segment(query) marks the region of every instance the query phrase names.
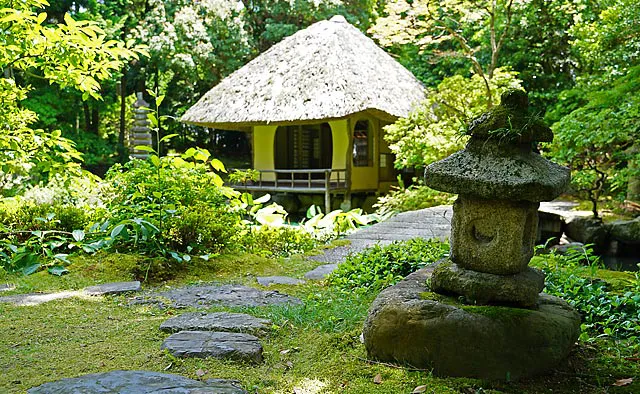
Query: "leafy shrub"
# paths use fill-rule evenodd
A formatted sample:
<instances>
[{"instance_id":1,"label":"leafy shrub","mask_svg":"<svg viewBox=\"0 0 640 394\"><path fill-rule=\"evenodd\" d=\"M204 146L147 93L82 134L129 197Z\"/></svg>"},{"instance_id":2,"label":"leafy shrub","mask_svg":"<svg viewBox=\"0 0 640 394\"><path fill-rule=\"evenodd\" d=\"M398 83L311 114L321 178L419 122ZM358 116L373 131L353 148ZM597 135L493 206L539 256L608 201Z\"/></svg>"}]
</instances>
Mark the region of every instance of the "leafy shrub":
<instances>
[{"instance_id":1,"label":"leafy shrub","mask_svg":"<svg viewBox=\"0 0 640 394\"><path fill-rule=\"evenodd\" d=\"M246 251L252 253L265 257L287 257L293 254L309 251L316 247L316 242L311 234L300 227L286 226L277 227L259 226L250 229L247 233L243 235L241 241Z\"/></svg>"},{"instance_id":2,"label":"leafy shrub","mask_svg":"<svg viewBox=\"0 0 640 394\"><path fill-rule=\"evenodd\" d=\"M205 253L209 252L220 253L237 239L238 234L245 229L240 214L225 207L212 207L205 204L196 204L196 205L182 208L179 212L170 218L167 224L167 238L172 249L182 252Z\"/></svg>"},{"instance_id":3,"label":"leafy shrub","mask_svg":"<svg viewBox=\"0 0 640 394\"><path fill-rule=\"evenodd\" d=\"M346 259L328 279L331 284L343 290L357 289L363 291L378 291L385 287L395 284L409 274L427 265L435 262L443 257L448 253L449 245L438 240L426 240L422 238L415 238L408 241L394 243L384 246L377 244L359 253L349 255Z\"/></svg>"},{"instance_id":4,"label":"leafy shrub","mask_svg":"<svg viewBox=\"0 0 640 394\"><path fill-rule=\"evenodd\" d=\"M599 258L595 257L589 247L586 250L565 255L561 255L553 253L535 256L532 263L541 267L546 275L544 292L563 298L578 310L582 317L581 334L581 340L587 340L591 338L604 335L616 338L628 338L633 339L640 338L640 279L636 273L635 278L628 283L615 289L608 283L597 278L600 266ZM588 266L583 265L585 261L589 262Z\"/></svg>"},{"instance_id":5,"label":"leafy shrub","mask_svg":"<svg viewBox=\"0 0 640 394\"><path fill-rule=\"evenodd\" d=\"M437 191L421 184L414 184L406 188L402 186L393 188L388 194L378 198L378 202L374 206L380 215L417 210L440 205L452 204L456 196L450 194Z\"/></svg>"},{"instance_id":6,"label":"leafy shrub","mask_svg":"<svg viewBox=\"0 0 640 394\"><path fill-rule=\"evenodd\" d=\"M70 232L76 229L84 229L90 222L91 216L83 209L67 205L42 204L24 203L14 200L8 200L0 203L0 222L5 228L24 231L45 230L57 230Z\"/></svg>"},{"instance_id":7,"label":"leafy shrub","mask_svg":"<svg viewBox=\"0 0 640 394\"><path fill-rule=\"evenodd\" d=\"M170 162L162 170L150 160L133 160L123 165L117 164L112 167L104 177L109 186L107 203L115 221L133 217L141 217L159 221L162 215L167 215L166 209L172 211L181 206L190 206L199 203L204 203L214 206L223 206L226 202L226 198L214 181L214 173L207 171L204 166L197 166L181 165L184 161L175 163L168 157L161 160Z\"/></svg>"}]
</instances>

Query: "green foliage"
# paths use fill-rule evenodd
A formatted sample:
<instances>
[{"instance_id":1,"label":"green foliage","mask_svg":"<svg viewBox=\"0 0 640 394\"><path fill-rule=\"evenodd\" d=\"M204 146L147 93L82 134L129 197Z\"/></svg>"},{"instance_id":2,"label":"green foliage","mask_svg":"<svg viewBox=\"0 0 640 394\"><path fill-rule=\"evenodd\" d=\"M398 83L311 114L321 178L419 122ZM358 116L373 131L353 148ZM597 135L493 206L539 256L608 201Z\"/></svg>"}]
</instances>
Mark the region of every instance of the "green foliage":
<instances>
[{"instance_id":1,"label":"green foliage","mask_svg":"<svg viewBox=\"0 0 640 394\"><path fill-rule=\"evenodd\" d=\"M601 264L598 257L594 256L591 248L584 250L575 250L567 255L549 254L537 255L531 263L540 266L546 275L544 291L549 294L558 296L566 300L578 310L582 318L581 333L580 340L591 341L603 336L607 336L617 339L626 338L637 344L637 340L640 336L640 278L636 273L635 278L628 283L615 289L607 282L597 278L599 269Z\"/></svg>"},{"instance_id":2,"label":"green foliage","mask_svg":"<svg viewBox=\"0 0 640 394\"><path fill-rule=\"evenodd\" d=\"M0 204L0 223L5 227L11 229L17 229L26 231L47 230L58 230L70 232L76 229L83 229L88 226L91 220L91 216L84 209L69 205L49 204L38 204L28 203L21 204L16 202L6 201Z\"/></svg>"},{"instance_id":3,"label":"green foliage","mask_svg":"<svg viewBox=\"0 0 640 394\"><path fill-rule=\"evenodd\" d=\"M253 169L240 170L236 169L228 175L229 182L233 184L246 184L249 182L253 182L258 181L260 177L260 171Z\"/></svg>"},{"instance_id":4,"label":"green foliage","mask_svg":"<svg viewBox=\"0 0 640 394\"><path fill-rule=\"evenodd\" d=\"M392 187L392 190L387 194L378 198L377 202L374 206L380 216L384 216L388 214L417 210L440 205L448 205L453 203L455 196L450 194L440 192L425 186L421 182L406 187L401 183L399 187Z\"/></svg>"},{"instance_id":5,"label":"green foliage","mask_svg":"<svg viewBox=\"0 0 640 394\"><path fill-rule=\"evenodd\" d=\"M551 146L550 153L554 159L570 167L572 171L572 182L575 188L592 202L594 215L597 216L597 204L602 197L609 195L614 197L619 196L624 199L629 176L639 177L640 151L631 149L640 138L640 99L636 93L640 87L640 65L632 68L623 76L614 80L612 84L606 84L591 92L583 92L582 100L587 101L552 125L556 138ZM574 92L569 92L560 96L559 108L567 101L571 101Z\"/></svg>"},{"instance_id":6,"label":"green foliage","mask_svg":"<svg viewBox=\"0 0 640 394\"><path fill-rule=\"evenodd\" d=\"M242 217L239 212L231 210L224 206L213 206L203 203L197 203L187 207L183 206L172 216L167 221L167 241L171 250L193 254L201 254L220 253L228 248L232 249L239 240L238 236L247 229L242 223ZM263 243L267 246L271 243Z\"/></svg>"},{"instance_id":7,"label":"green foliage","mask_svg":"<svg viewBox=\"0 0 640 394\"><path fill-rule=\"evenodd\" d=\"M0 37L0 68L5 74L0 80L0 100L2 107L0 118L0 160L3 164L0 173L3 190L13 190L18 188L11 183L16 182L21 184L46 182L52 173L63 176L78 175L80 156L72 142L62 137L60 131L47 132L29 127L37 118L35 113L20 106L20 102L24 100L29 89L18 84L28 75L36 75L60 86L74 88L80 91L85 99L91 98L100 99L100 81L107 79L122 66L124 60L138 57L138 53L145 52L140 48L127 49L122 42L105 39L104 33L94 22L76 21L68 15L64 15L64 22L52 27L43 26L48 15L36 12L49 4L43 0L29 0L18 2L3 0L0 4L0 30L4 32Z\"/></svg>"},{"instance_id":8,"label":"green foliage","mask_svg":"<svg viewBox=\"0 0 640 394\"><path fill-rule=\"evenodd\" d=\"M288 257L294 254L307 252L315 248L317 243L313 236L300 227L284 226L274 227L262 225L264 226L253 227L247 232L242 234L240 241L245 251L265 257Z\"/></svg>"},{"instance_id":9,"label":"green foliage","mask_svg":"<svg viewBox=\"0 0 640 394\"><path fill-rule=\"evenodd\" d=\"M458 75L444 79L437 88L428 91L426 100L406 118L401 118L393 124L385 127L385 138L389 143L391 149L396 156L395 166L399 168L423 166L448 156L463 147L465 140L460 137L462 131L466 129L468 122L476 116L487 110L490 101L487 95L485 82L483 78L475 74L468 78ZM501 94L506 90L520 88L520 82L516 77L516 73L501 69L496 69L492 79L488 81L491 91L491 100L498 102Z\"/></svg>"},{"instance_id":10,"label":"green foliage","mask_svg":"<svg viewBox=\"0 0 640 394\"><path fill-rule=\"evenodd\" d=\"M329 283L342 290L348 291L355 290L363 292L378 291L399 281L409 274L444 257L449 252L449 245L436 240L426 240L419 237L405 242L395 242L386 246L375 245L359 253L350 255L346 259L328 279Z\"/></svg>"}]
</instances>

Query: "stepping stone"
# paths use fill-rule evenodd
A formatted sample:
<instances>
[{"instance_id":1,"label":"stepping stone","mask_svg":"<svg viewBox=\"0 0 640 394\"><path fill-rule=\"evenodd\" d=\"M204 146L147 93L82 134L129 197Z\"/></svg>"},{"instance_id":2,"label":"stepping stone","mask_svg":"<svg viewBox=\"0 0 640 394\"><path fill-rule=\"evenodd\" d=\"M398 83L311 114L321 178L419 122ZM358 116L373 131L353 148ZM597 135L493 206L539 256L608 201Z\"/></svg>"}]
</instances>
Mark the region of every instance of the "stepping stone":
<instances>
[{"instance_id":1,"label":"stepping stone","mask_svg":"<svg viewBox=\"0 0 640 394\"><path fill-rule=\"evenodd\" d=\"M183 331L172 335L165 340L161 348L169 350L172 355L183 358L190 357L204 358L209 357L239 361L260 363L264 360L262 355L263 349L257 337L249 334L220 332L190 331Z\"/></svg>"},{"instance_id":2,"label":"stepping stone","mask_svg":"<svg viewBox=\"0 0 640 394\"><path fill-rule=\"evenodd\" d=\"M157 304L164 305L165 301L169 301L170 306L181 308L185 307L206 308L213 305L220 305L232 307L243 306L247 306L251 307L288 304L303 304L300 299L274 291L265 291L241 285L201 285L199 286L192 286L174 289L166 291L151 293L144 297L137 297L132 300L130 304Z\"/></svg>"},{"instance_id":3,"label":"stepping stone","mask_svg":"<svg viewBox=\"0 0 640 394\"><path fill-rule=\"evenodd\" d=\"M88 287L84 289L84 293L88 295L97 296L119 294L129 292L136 292L141 290L141 285L139 281L133 281L129 282L115 282L102 284Z\"/></svg>"},{"instance_id":4,"label":"stepping stone","mask_svg":"<svg viewBox=\"0 0 640 394\"><path fill-rule=\"evenodd\" d=\"M91 374L73 378L68 378L48 383L29 389L27 394L67 394L72 393L95 394L113 393L128 394L249 394L229 381L211 379L206 382L197 381L177 375L146 371L129 371L117 370L112 372Z\"/></svg>"},{"instance_id":5,"label":"stepping stone","mask_svg":"<svg viewBox=\"0 0 640 394\"><path fill-rule=\"evenodd\" d=\"M76 291L63 291L65 292L51 293L42 293L20 294L0 297L0 303L10 303L19 306L30 306L37 305L59 299L63 299L80 296L80 292Z\"/></svg>"},{"instance_id":6,"label":"stepping stone","mask_svg":"<svg viewBox=\"0 0 640 394\"><path fill-rule=\"evenodd\" d=\"M308 272L304 276L305 278L311 280L323 280L337 268L338 264L328 264L322 265Z\"/></svg>"},{"instance_id":7,"label":"stepping stone","mask_svg":"<svg viewBox=\"0 0 640 394\"><path fill-rule=\"evenodd\" d=\"M13 290L15 289L15 285L11 284L0 284L0 292L4 291L8 291Z\"/></svg>"},{"instance_id":8,"label":"stepping stone","mask_svg":"<svg viewBox=\"0 0 640 394\"><path fill-rule=\"evenodd\" d=\"M256 277L258 283L263 286L268 286L272 284L293 285L297 285L307 283L303 280L299 279L290 277L282 276L271 276L267 277Z\"/></svg>"},{"instance_id":9,"label":"stepping stone","mask_svg":"<svg viewBox=\"0 0 640 394\"><path fill-rule=\"evenodd\" d=\"M247 314L223 312L210 313L194 312L192 313L186 313L176 317L169 319L161 324L160 330L167 332L192 331L210 331L247 333L259 336L264 336L268 331L272 323L270 320L257 318Z\"/></svg>"}]
</instances>

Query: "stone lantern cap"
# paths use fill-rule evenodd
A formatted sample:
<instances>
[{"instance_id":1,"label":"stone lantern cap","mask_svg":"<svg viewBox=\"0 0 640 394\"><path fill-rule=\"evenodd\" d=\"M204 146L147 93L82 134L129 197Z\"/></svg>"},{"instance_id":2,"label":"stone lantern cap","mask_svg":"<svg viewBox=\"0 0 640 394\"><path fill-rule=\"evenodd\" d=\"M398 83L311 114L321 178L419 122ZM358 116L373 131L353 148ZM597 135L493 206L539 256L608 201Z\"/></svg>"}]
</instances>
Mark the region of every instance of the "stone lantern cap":
<instances>
[{"instance_id":1,"label":"stone lantern cap","mask_svg":"<svg viewBox=\"0 0 640 394\"><path fill-rule=\"evenodd\" d=\"M486 199L517 200L536 202L553 200L565 190L570 180L569 169L551 162L532 151L532 142L552 141L553 136L552 131L539 120L528 115L528 100L524 91L514 90L503 94L500 106L472 121L469 128L470 140L465 148L445 159L427 166L425 173L425 184L431 188L451 193L473 196Z\"/></svg>"}]
</instances>

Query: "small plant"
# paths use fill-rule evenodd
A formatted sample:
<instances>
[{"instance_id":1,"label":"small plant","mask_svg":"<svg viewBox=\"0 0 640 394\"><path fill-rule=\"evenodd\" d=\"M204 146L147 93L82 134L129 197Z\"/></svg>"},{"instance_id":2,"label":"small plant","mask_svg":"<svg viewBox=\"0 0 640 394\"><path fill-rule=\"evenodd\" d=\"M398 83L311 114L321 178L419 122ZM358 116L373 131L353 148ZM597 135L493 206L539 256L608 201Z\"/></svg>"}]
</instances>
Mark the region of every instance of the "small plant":
<instances>
[{"instance_id":1,"label":"small plant","mask_svg":"<svg viewBox=\"0 0 640 394\"><path fill-rule=\"evenodd\" d=\"M254 182L259 180L260 176L260 172L254 169L250 169L242 170L236 169L228 175L229 182L232 184L246 184L249 182Z\"/></svg>"},{"instance_id":2,"label":"small plant","mask_svg":"<svg viewBox=\"0 0 640 394\"><path fill-rule=\"evenodd\" d=\"M449 245L438 240L426 240L422 238L415 238L408 241L396 242L386 246L375 245L359 253L347 256L345 262L339 265L337 270L329 277L329 283L342 290L377 291L396 283L411 273L446 256L449 250Z\"/></svg>"}]
</instances>

